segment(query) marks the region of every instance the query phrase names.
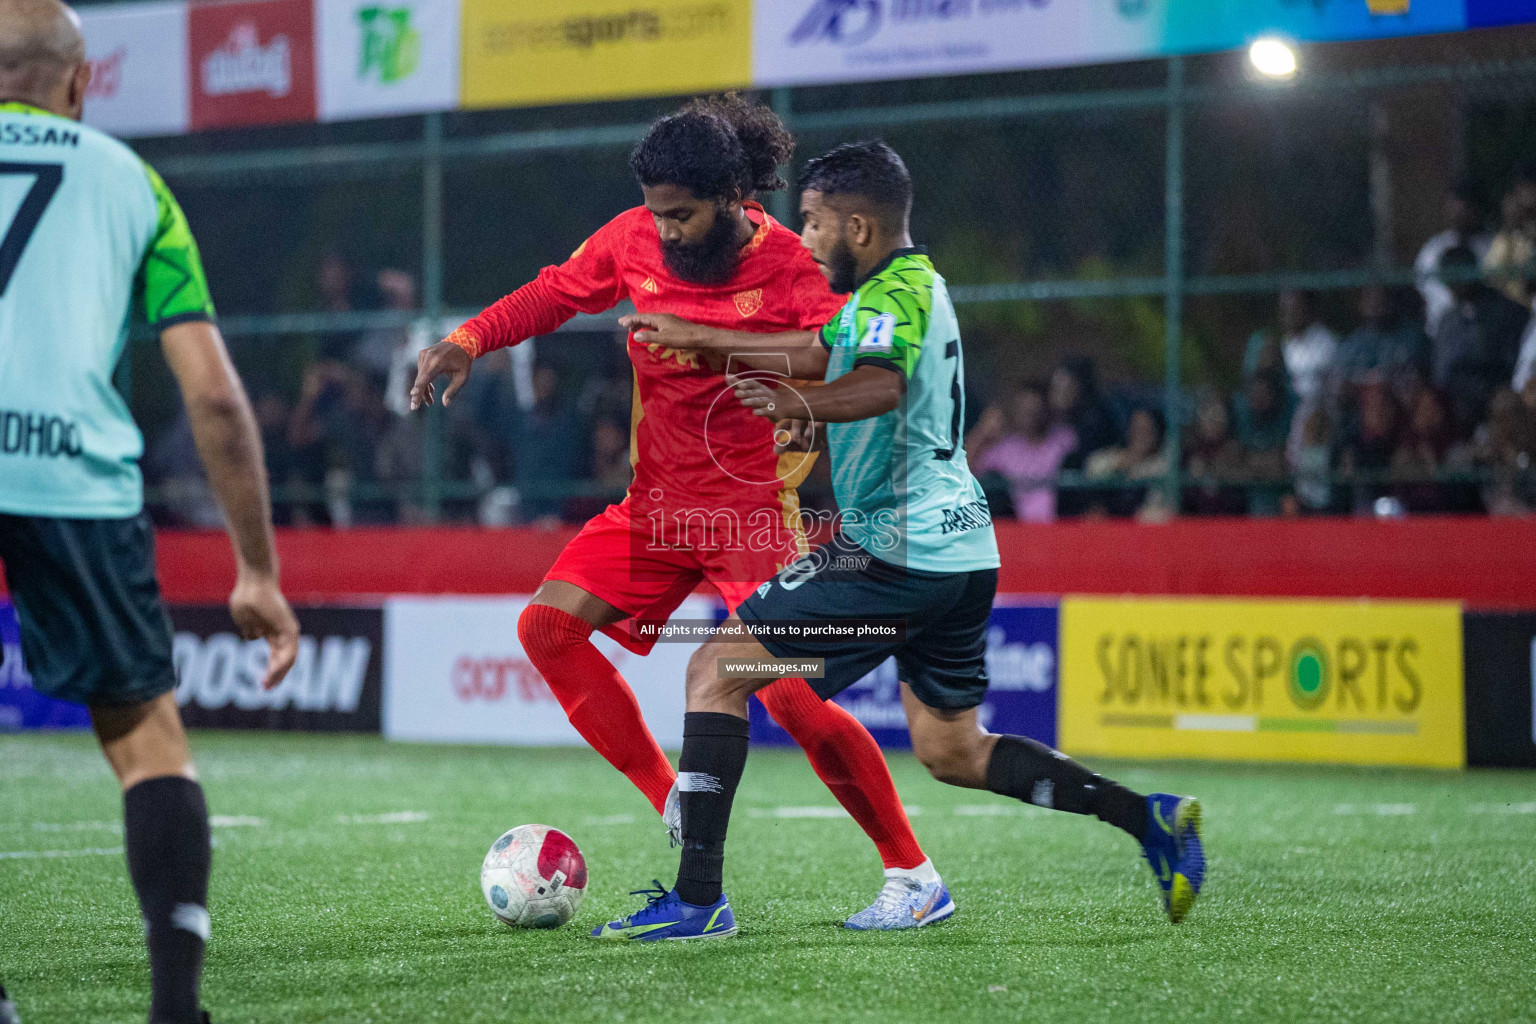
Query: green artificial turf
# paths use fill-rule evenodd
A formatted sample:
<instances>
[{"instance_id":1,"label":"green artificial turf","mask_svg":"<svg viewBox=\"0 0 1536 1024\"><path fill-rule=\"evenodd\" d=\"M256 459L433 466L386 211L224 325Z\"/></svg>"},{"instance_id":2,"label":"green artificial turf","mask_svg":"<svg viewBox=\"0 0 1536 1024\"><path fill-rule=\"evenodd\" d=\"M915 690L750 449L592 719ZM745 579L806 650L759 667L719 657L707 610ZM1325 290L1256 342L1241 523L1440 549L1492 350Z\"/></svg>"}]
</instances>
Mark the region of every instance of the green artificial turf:
<instances>
[{"instance_id":1,"label":"green artificial turf","mask_svg":"<svg viewBox=\"0 0 1536 1024\"><path fill-rule=\"evenodd\" d=\"M714 1021L1139 1021L1536 1021L1536 774L1100 762L1094 766L1136 788L1198 793L1206 807L1208 887L1186 924L1169 925L1131 839L1098 822L939 785L903 754L890 761L920 838L950 885L960 910L948 923L902 934L856 934L837 926L878 891L879 861L851 819L811 815L834 804L798 752L757 750L749 762L728 847L727 885L743 931L719 942L624 945L586 939L588 929L640 905L627 891L674 875L677 860L648 804L591 751L411 746L358 737L198 733L193 740L215 821L214 927L203 994L216 1022ZM140 925L119 847L120 798L86 735L0 736L0 979L17 999L25 1024L142 1024L148 988ZM537 820L571 832L589 859L589 892L574 924L551 932L513 931L493 921L478 891L479 861L504 828Z\"/></svg>"}]
</instances>

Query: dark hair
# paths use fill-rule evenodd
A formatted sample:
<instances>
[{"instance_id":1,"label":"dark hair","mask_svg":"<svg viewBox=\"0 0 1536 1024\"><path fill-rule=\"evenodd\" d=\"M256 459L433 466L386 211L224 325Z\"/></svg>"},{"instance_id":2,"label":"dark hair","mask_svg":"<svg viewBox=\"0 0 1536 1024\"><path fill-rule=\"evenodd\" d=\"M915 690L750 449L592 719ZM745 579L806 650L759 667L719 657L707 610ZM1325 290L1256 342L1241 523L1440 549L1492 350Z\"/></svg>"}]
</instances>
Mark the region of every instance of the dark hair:
<instances>
[{"instance_id":1,"label":"dark hair","mask_svg":"<svg viewBox=\"0 0 1536 1024\"><path fill-rule=\"evenodd\" d=\"M912 205L913 189L912 179L901 157L883 141L871 140L840 145L824 155L808 161L801 175L801 190L818 192L825 196L848 195L865 199L883 213L888 227L903 227Z\"/></svg>"},{"instance_id":2,"label":"dark hair","mask_svg":"<svg viewBox=\"0 0 1536 1024\"><path fill-rule=\"evenodd\" d=\"M688 188L701 199L722 199L784 189L785 183L776 170L791 158L795 141L777 115L769 107L749 103L735 92L719 96L695 99L678 112L655 121L630 156L630 167L642 185L672 184Z\"/></svg>"}]
</instances>

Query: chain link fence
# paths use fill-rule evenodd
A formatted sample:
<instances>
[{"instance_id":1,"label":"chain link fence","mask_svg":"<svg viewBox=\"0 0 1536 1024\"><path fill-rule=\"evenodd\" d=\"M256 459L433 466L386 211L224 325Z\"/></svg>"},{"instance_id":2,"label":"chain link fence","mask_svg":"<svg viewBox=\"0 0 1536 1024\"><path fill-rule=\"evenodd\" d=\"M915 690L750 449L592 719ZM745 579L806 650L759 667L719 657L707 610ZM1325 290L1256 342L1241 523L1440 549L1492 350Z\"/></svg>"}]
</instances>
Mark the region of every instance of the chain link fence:
<instances>
[{"instance_id":1,"label":"chain link fence","mask_svg":"<svg viewBox=\"0 0 1536 1024\"><path fill-rule=\"evenodd\" d=\"M1235 53L1088 68L789 90L764 95L798 135L798 161L850 139L882 136L906 157L918 190L913 233L949 281L966 336L969 445L1000 515L1137 515L1524 511L1536 502L1528 461L1536 445L1536 389L1512 390L1525 320L1502 308L1456 328L1489 343L1478 384L1463 396L1415 284L1421 247L1447 227L1448 197L1469 186L1483 221L1464 241L1536 238L1536 30L1506 30L1306 48L1294 82L1253 82ZM568 254L593 230L638 199L626 156L651 119L677 106L666 99L531 110L476 112L142 140L136 146L170 181L197 232L233 355L252 393L267 446L279 521L302 525L462 521L496 524L585 518L622 493L627 477L631 376L613 316L578 318L557 334L481 361L464 403L408 416L402 398L415 350ZM150 510L165 524L217 524L175 390L151 337L138 334L120 381L146 433ZM1481 278L1520 298L1526 268L1491 276L1475 266L1451 270L1459 310L1495 306ZM794 190L768 199L780 219L796 224ZM826 501L825 480L811 479L806 501Z\"/></svg>"}]
</instances>

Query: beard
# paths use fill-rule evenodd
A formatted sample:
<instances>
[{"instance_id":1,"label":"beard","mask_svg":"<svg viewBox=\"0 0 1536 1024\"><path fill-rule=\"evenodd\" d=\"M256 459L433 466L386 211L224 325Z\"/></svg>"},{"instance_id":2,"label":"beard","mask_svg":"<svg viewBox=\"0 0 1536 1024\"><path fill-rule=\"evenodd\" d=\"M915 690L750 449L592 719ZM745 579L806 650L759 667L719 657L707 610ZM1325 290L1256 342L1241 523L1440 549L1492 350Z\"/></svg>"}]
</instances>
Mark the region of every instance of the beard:
<instances>
[{"instance_id":1,"label":"beard","mask_svg":"<svg viewBox=\"0 0 1536 1024\"><path fill-rule=\"evenodd\" d=\"M848 294L854 291L857 284L857 261L845 237L840 237L829 255L826 265L830 272L828 280L830 289L835 294Z\"/></svg>"},{"instance_id":2,"label":"beard","mask_svg":"<svg viewBox=\"0 0 1536 1024\"><path fill-rule=\"evenodd\" d=\"M717 285L727 283L736 273L741 251L736 241L737 222L717 206L713 223L703 238L697 243L661 243L664 263L669 271L683 281L701 285Z\"/></svg>"}]
</instances>

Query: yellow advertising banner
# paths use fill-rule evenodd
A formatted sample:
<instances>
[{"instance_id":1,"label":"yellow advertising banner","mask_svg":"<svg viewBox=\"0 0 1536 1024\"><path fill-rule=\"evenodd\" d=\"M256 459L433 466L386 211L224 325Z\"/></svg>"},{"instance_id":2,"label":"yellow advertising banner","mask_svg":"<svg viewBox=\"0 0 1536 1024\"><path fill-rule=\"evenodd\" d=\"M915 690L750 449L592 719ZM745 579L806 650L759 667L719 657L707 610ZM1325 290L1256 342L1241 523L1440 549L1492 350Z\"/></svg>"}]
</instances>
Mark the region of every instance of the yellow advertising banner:
<instances>
[{"instance_id":1,"label":"yellow advertising banner","mask_svg":"<svg viewBox=\"0 0 1536 1024\"><path fill-rule=\"evenodd\" d=\"M706 92L749 85L751 78L752 0L544 0L534 3L511 0L464 0L462 10L462 105L469 108L548 104L637 96Z\"/></svg>"},{"instance_id":2,"label":"yellow advertising banner","mask_svg":"<svg viewBox=\"0 0 1536 1024\"><path fill-rule=\"evenodd\" d=\"M1263 600L1068 599L1061 602L1059 746L1071 754L1089 755L1463 767L1465 760L1461 608L1456 605Z\"/></svg>"}]
</instances>

